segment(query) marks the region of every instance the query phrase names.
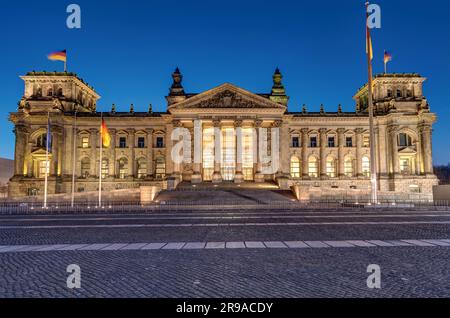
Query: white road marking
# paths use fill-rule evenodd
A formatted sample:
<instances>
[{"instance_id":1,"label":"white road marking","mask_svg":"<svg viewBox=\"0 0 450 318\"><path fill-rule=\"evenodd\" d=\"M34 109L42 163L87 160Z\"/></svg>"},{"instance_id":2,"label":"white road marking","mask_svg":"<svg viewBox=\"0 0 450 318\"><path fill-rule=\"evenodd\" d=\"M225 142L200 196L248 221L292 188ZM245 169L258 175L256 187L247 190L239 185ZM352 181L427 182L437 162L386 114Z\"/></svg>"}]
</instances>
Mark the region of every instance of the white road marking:
<instances>
[{"instance_id":1,"label":"white road marking","mask_svg":"<svg viewBox=\"0 0 450 318\"><path fill-rule=\"evenodd\" d=\"M59 225L27 226L0 226L0 230L17 229L67 229L90 228L157 228L159 227L164 228L168 227L172 228L181 227L232 227L259 226L318 226L341 225L435 225L440 224L445 225L450 224L450 221L381 221L379 222L306 222L284 223L221 223L217 224L205 223L191 224L193 223L167 224L109 224L111 225L106 224L74 225Z\"/></svg>"},{"instance_id":2,"label":"white road marking","mask_svg":"<svg viewBox=\"0 0 450 318\"><path fill-rule=\"evenodd\" d=\"M446 247L450 246L450 239L428 239L424 240L359 240L337 241L269 241L265 242L259 241L233 242L188 242L144 243L109 243L75 244L19 245L0 246L0 254L5 253L49 252L64 251L133 251L156 250L195 250L218 249L262 249L266 248L277 249L303 249L332 248L363 248L386 247L392 248L405 247L419 247L423 248L436 247Z\"/></svg>"}]
</instances>

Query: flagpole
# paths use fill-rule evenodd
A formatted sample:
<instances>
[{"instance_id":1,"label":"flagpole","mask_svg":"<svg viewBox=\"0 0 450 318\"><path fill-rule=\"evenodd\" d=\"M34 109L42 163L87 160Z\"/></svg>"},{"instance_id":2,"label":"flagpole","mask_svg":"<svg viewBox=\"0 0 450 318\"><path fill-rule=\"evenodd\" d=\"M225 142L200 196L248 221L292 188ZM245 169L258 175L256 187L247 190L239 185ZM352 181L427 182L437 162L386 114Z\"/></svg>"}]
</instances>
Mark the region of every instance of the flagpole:
<instances>
[{"instance_id":1,"label":"flagpole","mask_svg":"<svg viewBox=\"0 0 450 318\"><path fill-rule=\"evenodd\" d=\"M101 112L101 117L100 136L100 153L99 172L99 193L98 198L99 208L101 208L102 200L102 159L103 141L103 133L102 129L103 119L102 114Z\"/></svg>"},{"instance_id":2,"label":"flagpole","mask_svg":"<svg viewBox=\"0 0 450 318\"><path fill-rule=\"evenodd\" d=\"M74 206L75 187L75 183L76 163L76 154L77 134L77 110L75 110L74 122L73 139L73 147L72 172L72 187L71 204L72 209Z\"/></svg>"},{"instance_id":3,"label":"flagpole","mask_svg":"<svg viewBox=\"0 0 450 318\"><path fill-rule=\"evenodd\" d=\"M50 130L49 121L50 120L49 116L49 112L48 111L47 118L47 128L46 147L46 151L45 168L44 187L44 204L42 208L47 209L48 186L48 171L50 167L49 166L49 154L48 156L49 150L49 144L51 132L48 130Z\"/></svg>"},{"instance_id":4,"label":"flagpole","mask_svg":"<svg viewBox=\"0 0 450 318\"><path fill-rule=\"evenodd\" d=\"M384 50L383 63L384 61L384 74L387 74L387 67L386 54L386 50Z\"/></svg>"},{"instance_id":5,"label":"flagpole","mask_svg":"<svg viewBox=\"0 0 450 318\"><path fill-rule=\"evenodd\" d=\"M375 145L374 121L373 98L372 86L373 84L372 53L372 49L370 31L368 24L368 17L369 19L368 10L369 2L366 2L366 32L367 34L366 39L368 50L367 54L368 68L368 102L369 122L370 144L370 156L371 178L371 200L373 204L378 204L377 181L377 170L376 166Z\"/></svg>"}]
</instances>

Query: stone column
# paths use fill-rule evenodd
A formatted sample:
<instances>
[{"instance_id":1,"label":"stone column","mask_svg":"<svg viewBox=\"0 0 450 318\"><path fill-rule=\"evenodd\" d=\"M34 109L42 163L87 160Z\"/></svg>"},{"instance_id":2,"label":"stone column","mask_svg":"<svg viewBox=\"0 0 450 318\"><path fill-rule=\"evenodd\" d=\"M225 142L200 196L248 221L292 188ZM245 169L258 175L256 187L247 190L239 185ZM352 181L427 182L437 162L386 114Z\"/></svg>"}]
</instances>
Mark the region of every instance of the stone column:
<instances>
[{"instance_id":1,"label":"stone column","mask_svg":"<svg viewBox=\"0 0 450 318\"><path fill-rule=\"evenodd\" d=\"M262 138L261 134L262 120L256 120L254 123L254 127L256 131L256 143L257 147L256 152L257 160L256 167L256 171L254 179L255 182L258 183L264 182L264 176L262 173L262 166L261 155L262 157L261 148L263 144L263 143L261 139Z\"/></svg>"},{"instance_id":2,"label":"stone column","mask_svg":"<svg viewBox=\"0 0 450 318\"><path fill-rule=\"evenodd\" d=\"M63 138L64 134L63 129L62 127L57 127L56 133L58 137L58 145L57 156L56 173L54 173L58 176L61 176L63 167L65 164L65 160L63 163L63 144L64 146Z\"/></svg>"},{"instance_id":3,"label":"stone column","mask_svg":"<svg viewBox=\"0 0 450 318\"><path fill-rule=\"evenodd\" d=\"M135 146L136 141L135 138L135 129L128 129L129 135L129 144L130 154L131 166L130 164L131 169L131 173L130 175L134 178L136 178L136 173Z\"/></svg>"},{"instance_id":4,"label":"stone column","mask_svg":"<svg viewBox=\"0 0 450 318\"><path fill-rule=\"evenodd\" d=\"M72 174L72 170L74 163L75 165L75 160L73 152L73 148L75 139L74 128L72 125L68 125L64 127L64 155L63 168L62 172L64 176L71 176Z\"/></svg>"},{"instance_id":5,"label":"stone column","mask_svg":"<svg viewBox=\"0 0 450 318\"><path fill-rule=\"evenodd\" d=\"M31 156L31 152L33 145L33 141L30 140L30 139L28 135L28 140L26 148L25 163L26 170L26 174L24 174L28 177L32 177L33 175L33 160Z\"/></svg>"},{"instance_id":6,"label":"stone column","mask_svg":"<svg viewBox=\"0 0 450 318\"><path fill-rule=\"evenodd\" d=\"M147 175L148 177L152 177L153 175L153 129L149 128L147 130L146 128L147 138Z\"/></svg>"},{"instance_id":7,"label":"stone column","mask_svg":"<svg viewBox=\"0 0 450 318\"><path fill-rule=\"evenodd\" d=\"M236 171L234 181L236 183L241 183L244 181L243 168L243 147L242 124L242 120L235 120L234 124L236 135Z\"/></svg>"},{"instance_id":8,"label":"stone column","mask_svg":"<svg viewBox=\"0 0 450 318\"><path fill-rule=\"evenodd\" d=\"M355 129L356 139L356 173L357 177L363 177L362 168L362 136L364 129L360 128L356 128L358 129Z\"/></svg>"},{"instance_id":9,"label":"stone column","mask_svg":"<svg viewBox=\"0 0 450 318\"><path fill-rule=\"evenodd\" d=\"M423 124L420 128L422 148L422 156L424 164L424 171L426 175L432 175L433 173L432 151L432 130L431 125Z\"/></svg>"},{"instance_id":10,"label":"stone column","mask_svg":"<svg viewBox=\"0 0 450 318\"><path fill-rule=\"evenodd\" d=\"M339 128L338 130L337 128L338 138L338 177L343 178L345 178L345 167L344 169L345 161L345 156L344 158L345 152L344 154L345 148L345 129L343 128Z\"/></svg>"},{"instance_id":11,"label":"stone column","mask_svg":"<svg viewBox=\"0 0 450 318\"><path fill-rule=\"evenodd\" d=\"M379 125L378 128L378 147L377 147L379 154L379 170L378 172L379 176L387 176L388 172L387 162L386 158L387 158L388 149L386 141L386 126L384 125Z\"/></svg>"},{"instance_id":12,"label":"stone column","mask_svg":"<svg viewBox=\"0 0 450 318\"><path fill-rule=\"evenodd\" d=\"M391 125L389 128L389 135L391 152L392 172L395 176L396 175L400 174L399 160L398 149L398 144L397 139L398 139L397 135L398 131L398 125Z\"/></svg>"},{"instance_id":13,"label":"stone column","mask_svg":"<svg viewBox=\"0 0 450 318\"><path fill-rule=\"evenodd\" d=\"M94 128L89 130L90 132L90 145L91 149L90 164L90 176L92 177L96 176L96 172L97 164L96 160L97 154L97 144L99 144L98 139L99 141L98 130Z\"/></svg>"},{"instance_id":14,"label":"stone column","mask_svg":"<svg viewBox=\"0 0 450 318\"><path fill-rule=\"evenodd\" d=\"M194 152L193 157L194 155L193 168L193 174L191 180L192 183L198 183L202 182L201 163L202 165L202 136L203 132L202 121L197 119L198 120L194 120Z\"/></svg>"},{"instance_id":15,"label":"stone column","mask_svg":"<svg viewBox=\"0 0 450 318\"><path fill-rule=\"evenodd\" d=\"M112 176L116 177L116 129L112 128L108 130L111 136L111 142L109 150L109 175Z\"/></svg>"},{"instance_id":16,"label":"stone column","mask_svg":"<svg viewBox=\"0 0 450 318\"><path fill-rule=\"evenodd\" d=\"M182 163L178 163L174 161L173 165L174 175L181 179L181 174L182 170L181 165L182 167ZM173 127L174 129L179 128L183 128L183 124L178 120L174 120L173 123ZM179 140L175 140L176 144ZM171 160L173 161L173 159L171 156ZM173 139L172 142L173 144ZM172 155L172 150L171 153Z\"/></svg>"},{"instance_id":17,"label":"stone column","mask_svg":"<svg viewBox=\"0 0 450 318\"><path fill-rule=\"evenodd\" d=\"M321 128L320 130L319 128L320 138L320 177L323 178L327 178L326 165L326 155L327 137L327 133L326 135L327 129L325 128Z\"/></svg>"},{"instance_id":18,"label":"stone column","mask_svg":"<svg viewBox=\"0 0 450 318\"><path fill-rule=\"evenodd\" d=\"M48 173L52 176L57 176L58 174L58 168L60 164L59 161L59 152L61 135L60 132L60 127L56 126L52 126L52 130L51 135L52 133L51 147L52 157L50 169L50 173Z\"/></svg>"},{"instance_id":19,"label":"stone column","mask_svg":"<svg viewBox=\"0 0 450 318\"><path fill-rule=\"evenodd\" d=\"M170 177L173 173L173 161L171 157L171 154L173 143L171 139L173 128L173 123L171 122L166 124L166 128L165 145L165 150L166 170L166 175Z\"/></svg>"},{"instance_id":20,"label":"stone column","mask_svg":"<svg viewBox=\"0 0 450 318\"><path fill-rule=\"evenodd\" d=\"M280 177L289 178L290 174L290 162L289 151L291 140L290 141L289 127L288 123L281 120L275 120L272 126L272 129L278 129L278 135L272 137L278 137L278 146L279 144L278 153L278 160L279 166L278 171L278 178ZM274 158L273 145L272 147L272 159ZM272 143L274 142L272 139Z\"/></svg>"},{"instance_id":21,"label":"stone column","mask_svg":"<svg viewBox=\"0 0 450 318\"><path fill-rule=\"evenodd\" d=\"M215 152L214 150L215 155L214 164L214 172L212 178L212 182L214 183L218 183L222 182L221 169L221 164L222 154L221 143L222 135L221 126L221 122L217 120L213 121L214 127L214 144Z\"/></svg>"},{"instance_id":22,"label":"stone column","mask_svg":"<svg viewBox=\"0 0 450 318\"><path fill-rule=\"evenodd\" d=\"M28 143L28 136L29 132L28 128L23 125L16 125L15 130L16 139L15 146L15 156L14 175L19 176L24 176L25 158L26 154L25 153L25 148Z\"/></svg>"},{"instance_id":23,"label":"stone column","mask_svg":"<svg viewBox=\"0 0 450 318\"><path fill-rule=\"evenodd\" d=\"M308 135L309 129L307 128L303 128L301 129L302 137L302 175L303 179L309 179L308 159L307 154L308 148L308 144L309 140L308 139Z\"/></svg>"}]
</instances>

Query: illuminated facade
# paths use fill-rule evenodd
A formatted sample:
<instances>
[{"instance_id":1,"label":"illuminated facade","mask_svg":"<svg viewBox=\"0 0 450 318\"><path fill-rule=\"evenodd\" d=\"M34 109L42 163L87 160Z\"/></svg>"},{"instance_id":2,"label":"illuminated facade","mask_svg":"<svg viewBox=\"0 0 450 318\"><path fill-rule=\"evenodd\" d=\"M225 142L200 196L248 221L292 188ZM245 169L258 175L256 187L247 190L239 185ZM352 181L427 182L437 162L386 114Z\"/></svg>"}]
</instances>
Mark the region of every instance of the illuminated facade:
<instances>
[{"instance_id":1,"label":"illuminated facade","mask_svg":"<svg viewBox=\"0 0 450 318\"><path fill-rule=\"evenodd\" d=\"M103 115L112 136L112 146L103 150L101 166L99 137L100 115L95 108L100 96L73 73L29 73L21 78L25 81L25 91L17 112L9 114L15 126L16 141L15 156L15 174L10 183L9 197L42 195L44 172L49 171L49 193L70 193L74 170L77 192L94 191L98 189L98 176L102 174L104 191L159 184L163 187L176 187L179 182L209 182L217 184L225 182L274 182L285 190L296 183L306 191L338 192L370 190L370 151L367 106L367 86L360 89L354 97L356 104L356 112L343 112L339 105L337 112L326 112L322 106L320 112L311 113L304 106L301 112L287 112L289 98L283 85L281 73L277 70L273 76L273 88L269 94L255 94L231 84L225 84L199 94L186 94L182 85L182 76L177 68L172 76L173 82L167 100L168 104L166 112L136 112L132 105L129 112L117 112L113 104L111 111ZM437 180L433 173L431 138L432 126L436 119L422 93L424 78L416 74L388 74L375 77L374 86L376 153L380 196L392 197L406 194L420 198L430 198ZM171 137L175 128L186 128L190 134L191 151L182 154L189 160L176 164L170 157L175 141ZM259 152L262 146L269 154L278 152L276 171L267 174ZM46 163L46 128L48 111L52 122L52 149L48 155L50 162Z\"/></svg>"}]
</instances>

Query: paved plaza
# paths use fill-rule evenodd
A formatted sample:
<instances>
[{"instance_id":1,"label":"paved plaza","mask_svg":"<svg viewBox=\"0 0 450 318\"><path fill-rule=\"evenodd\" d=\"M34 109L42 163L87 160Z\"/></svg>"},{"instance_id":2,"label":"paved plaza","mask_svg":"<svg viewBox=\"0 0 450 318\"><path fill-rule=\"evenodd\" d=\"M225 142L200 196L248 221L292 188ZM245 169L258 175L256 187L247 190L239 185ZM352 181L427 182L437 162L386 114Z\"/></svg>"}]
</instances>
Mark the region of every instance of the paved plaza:
<instances>
[{"instance_id":1,"label":"paved plaza","mask_svg":"<svg viewBox=\"0 0 450 318\"><path fill-rule=\"evenodd\" d=\"M295 210L253 209L224 211L218 208L199 211L162 211L147 213L39 215L0 216L0 297L218 297L222 298L247 297L450 297L450 213L443 211L416 211L412 209L353 209L333 211L299 209ZM67 266L77 264L81 270L81 289L67 288ZM381 267L381 289L367 288L368 267L371 263Z\"/></svg>"}]
</instances>

